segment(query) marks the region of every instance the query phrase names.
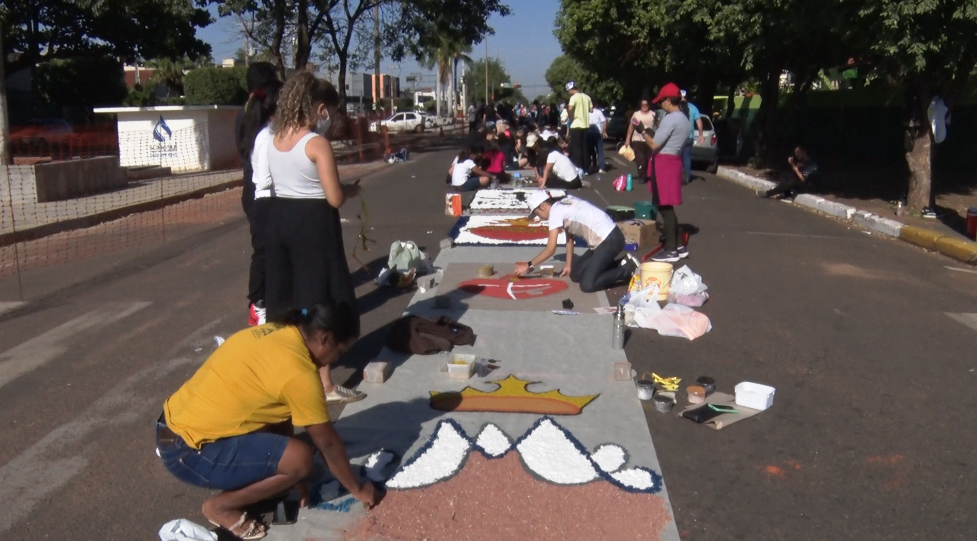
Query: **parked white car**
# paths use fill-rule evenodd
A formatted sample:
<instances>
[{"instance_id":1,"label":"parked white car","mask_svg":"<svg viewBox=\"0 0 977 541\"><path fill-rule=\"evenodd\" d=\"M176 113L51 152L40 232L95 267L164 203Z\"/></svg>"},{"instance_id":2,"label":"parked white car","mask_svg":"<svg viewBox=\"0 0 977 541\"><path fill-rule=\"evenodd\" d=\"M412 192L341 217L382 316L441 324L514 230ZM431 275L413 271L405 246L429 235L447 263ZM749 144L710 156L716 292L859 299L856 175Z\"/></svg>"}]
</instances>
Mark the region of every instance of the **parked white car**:
<instances>
[{"instance_id":1,"label":"parked white car","mask_svg":"<svg viewBox=\"0 0 977 541\"><path fill-rule=\"evenodd\" d=\"M380 122L390 133L399 132L422 131L426 125L431 125L426 122L423 114L414 112L399 112L394 114L390 117ZM372 133L377 131L377 123L372 122L369 129Z\"/></svg>"}]
</instances>

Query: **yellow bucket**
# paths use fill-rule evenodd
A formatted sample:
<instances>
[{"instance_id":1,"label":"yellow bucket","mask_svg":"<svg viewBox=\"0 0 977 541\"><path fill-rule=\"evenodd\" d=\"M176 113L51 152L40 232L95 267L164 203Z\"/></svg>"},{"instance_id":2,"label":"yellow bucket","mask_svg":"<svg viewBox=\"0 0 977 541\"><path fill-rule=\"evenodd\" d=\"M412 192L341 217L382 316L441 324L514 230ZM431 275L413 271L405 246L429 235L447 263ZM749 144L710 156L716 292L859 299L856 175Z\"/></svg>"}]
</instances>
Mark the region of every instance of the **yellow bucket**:
<instances>
[{"instance_id":1,"label":"yellow bucket","mask_svg":"<svg viewBox=\"0 0 977 541\"><path fill-rule=\"evenodd\" d=\"M665 262L647 262L641 264L640 269L641 285L640 289L646 289L651 286L657 284L659 288L659 300L666 300L668 291L673 272L673 264Z\"/></svg>"}]
</instances>

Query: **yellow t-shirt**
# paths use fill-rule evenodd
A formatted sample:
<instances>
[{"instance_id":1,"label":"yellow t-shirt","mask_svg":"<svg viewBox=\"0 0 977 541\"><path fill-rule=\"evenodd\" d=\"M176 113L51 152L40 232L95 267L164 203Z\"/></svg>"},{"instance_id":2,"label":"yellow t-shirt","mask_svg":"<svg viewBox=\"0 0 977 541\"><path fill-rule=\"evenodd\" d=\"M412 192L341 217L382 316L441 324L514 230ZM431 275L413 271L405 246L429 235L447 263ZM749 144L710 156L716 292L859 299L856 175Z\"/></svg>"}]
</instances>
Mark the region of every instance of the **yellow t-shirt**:
<instances>
[{"instance_id":1,"label":"yellow t-shirt","mask_svg":"<svg viewBox=\"0 0 977 541\"><path fill-rule=\"evenodd\" d=\"M294 326L267 324L239 331L226 340L184 385L165 402L164 409L167 425L193 448L224 438L251 433L271 424L281 423L289 419L298 427L329 422L324 393L317 366L312 359L300 331Z\"/></svg>"},{"instance_id":2,"label":"yellow t-shirt","mask_svg":"<svg viewBox=\"0 0 977 541\"><path fill-rule=\"evenodd\" d=\"M590 128L589 115L592 108L592 101L589 96L581 92L578 92L569 99L569 105L572 109L572 116L570 128Z\"/></svg>"}]
</instances>

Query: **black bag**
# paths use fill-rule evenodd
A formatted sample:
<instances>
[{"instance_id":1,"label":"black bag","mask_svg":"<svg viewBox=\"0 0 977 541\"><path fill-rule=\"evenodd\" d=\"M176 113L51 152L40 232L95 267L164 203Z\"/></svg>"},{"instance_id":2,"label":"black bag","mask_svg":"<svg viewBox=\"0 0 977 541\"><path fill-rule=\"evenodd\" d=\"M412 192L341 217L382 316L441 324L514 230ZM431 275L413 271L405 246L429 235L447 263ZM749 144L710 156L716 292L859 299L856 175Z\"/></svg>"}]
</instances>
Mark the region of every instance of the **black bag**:
<instances>
[{"instance_id":1,"label":"black bag","mask_svg":"<svg viewBox=\"0 0 977 541\"><path fill-rule=\"evenodd\" d=\"M444 316L435 321L417 316L405 316L394 323L387 340L387 345L391 350L402 353L429 355L444 352L449 352L457 345L474 345L476 336L470 327L456 322Z\"/></svg>"}]
</instances>

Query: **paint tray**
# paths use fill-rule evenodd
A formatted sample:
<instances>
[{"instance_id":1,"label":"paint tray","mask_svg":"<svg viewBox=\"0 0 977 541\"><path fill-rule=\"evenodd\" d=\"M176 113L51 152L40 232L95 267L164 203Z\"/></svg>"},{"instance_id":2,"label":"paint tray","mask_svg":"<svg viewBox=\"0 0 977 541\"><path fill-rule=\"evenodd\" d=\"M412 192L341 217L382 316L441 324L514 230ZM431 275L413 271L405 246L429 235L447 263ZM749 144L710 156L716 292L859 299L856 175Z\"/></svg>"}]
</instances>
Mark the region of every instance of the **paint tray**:
<instances>
[{"instance_id":1,"label":"paint tray","mask_svg":"<svg viewBox=\"0 0 977 541\"><path fill-rule=\"evenodd\" d=\"M468 379L474 374L476 356L469 354L452 354L448 360L447 367L449 378L456 379Z\"/></svg>"}]
</instances>

